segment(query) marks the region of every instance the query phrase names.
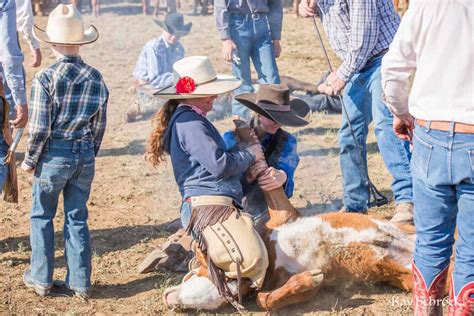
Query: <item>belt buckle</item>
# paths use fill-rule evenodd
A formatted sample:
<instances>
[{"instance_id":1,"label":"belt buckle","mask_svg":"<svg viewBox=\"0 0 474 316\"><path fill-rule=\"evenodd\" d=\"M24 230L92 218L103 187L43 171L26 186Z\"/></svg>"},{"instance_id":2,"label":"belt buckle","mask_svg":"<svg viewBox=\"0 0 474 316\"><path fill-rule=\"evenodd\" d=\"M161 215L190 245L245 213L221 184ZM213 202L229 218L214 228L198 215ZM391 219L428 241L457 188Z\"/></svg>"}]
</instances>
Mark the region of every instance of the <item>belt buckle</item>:
<instances>
[{"instance_id":1,"label":"belt buckle","mask_svg":"<svg viewBox=\"0 0 474 316\"><path fill-rule=\"evenodd\" d=\"M253 20L257 20L260 19L260 15L257 11L256 13L251 13L251 17Z\"/></svg>"}]
</instances>

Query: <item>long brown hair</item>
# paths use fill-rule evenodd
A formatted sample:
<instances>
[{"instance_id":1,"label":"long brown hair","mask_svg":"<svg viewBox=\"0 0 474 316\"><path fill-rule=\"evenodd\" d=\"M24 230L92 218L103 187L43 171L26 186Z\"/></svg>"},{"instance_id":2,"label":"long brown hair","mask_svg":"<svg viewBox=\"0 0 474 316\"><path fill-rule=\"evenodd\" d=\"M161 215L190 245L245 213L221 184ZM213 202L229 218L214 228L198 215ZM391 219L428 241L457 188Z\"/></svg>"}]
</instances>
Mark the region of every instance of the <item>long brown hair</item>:
<instances>
[{"instance_id":1,"label":"long brown hair","mask_svg":"<svg viewBox=\"0 0 474 316\"><path fill-rule=\"evenodd\" d=\"M147 150L145 155L145 159L153 166L156 167L161 162L165 159L164 136L168 127L168 125L181 100L169 99L163 106L161 110L156 113L152 121L153 128L148 140Z\"/></svg>"}]
</instances>

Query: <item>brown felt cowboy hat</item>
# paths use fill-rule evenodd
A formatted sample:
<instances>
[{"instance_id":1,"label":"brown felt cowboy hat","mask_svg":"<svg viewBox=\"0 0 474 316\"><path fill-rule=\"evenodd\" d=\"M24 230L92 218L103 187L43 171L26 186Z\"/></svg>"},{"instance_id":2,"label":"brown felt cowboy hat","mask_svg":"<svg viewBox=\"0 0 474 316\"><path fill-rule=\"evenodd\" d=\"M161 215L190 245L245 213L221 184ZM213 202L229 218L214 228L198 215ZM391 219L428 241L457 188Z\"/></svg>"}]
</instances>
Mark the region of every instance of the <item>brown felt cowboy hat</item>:
<instances>
[{"instance_id":1,"label":"brown felt cowboy hat","mask_svg":"<svg viewBox=\"0 0 474 316\"><path fill-rule=\"evenodd\" d=\"M161 27L167 32L176 36L182 37L188 35L192 27L192 23L184 24L184 18L182 14L178 13L170 13L166 15L166 16L164 21L154 20L156 24L157 24Z\"/></svg>"},{"instance_id":2,"label":"brown felt cowboy hat","mask_svg":"<svg viewBox=\"0 0 474 316\"><path fill-rule=\"evenodd\" d=\"M253 111L270 119L284 126L299 127L309 124L310 110L309 105L303 100L295 98L290 98L290 91L286 86L273 84L266 84L261 85L257 93L246 93L235 96L235 99Z\"/></svg>"}]
</instances>

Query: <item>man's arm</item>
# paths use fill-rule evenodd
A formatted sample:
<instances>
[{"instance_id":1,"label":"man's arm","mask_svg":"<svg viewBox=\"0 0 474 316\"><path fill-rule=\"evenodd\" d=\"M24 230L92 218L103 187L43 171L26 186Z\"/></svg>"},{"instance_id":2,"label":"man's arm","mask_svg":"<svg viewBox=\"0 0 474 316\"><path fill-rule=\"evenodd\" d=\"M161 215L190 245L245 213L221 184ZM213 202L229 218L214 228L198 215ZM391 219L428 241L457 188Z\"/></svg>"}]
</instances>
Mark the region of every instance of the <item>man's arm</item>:
<instances>
[{"instance_id":1,"label":"man's arm","mask_svg":"<svg viewBox=\"0 0 474 316\"><path fill-rule=\"evenodd\" d=\"M381 67L382 85L384 92L384 100L386 104L390 109L394 115L400 116L408 113L408 103L410 78L416 69L416 63L417 57L414 48L413 38L414 34L420 26L413 13L413 10L408 10L403 19L388 51L383 58Z\"/></svg>"},{"instance_id":2,"label":"man's arm","mask_svg":"<svg viewBox=\"0 0 474 316\"><path fill-rule=\"evenodd\" d=\"M27 103L25 83L24 73L22 65L23 61L23 56L18 43L16 28L16 22L15 1L10 0L4 9L4 13L0 15L2 21L1 25L6 26L6 30L2 30L0 33L0 52L2 50L1 61L6 81L11 91L15 107L19 110L20 108L24 110ZM26 119L18 126L23 128L26 124Z\"/></svg>"},{"instance_id":3,"label":"man's arm","mask_svg":"<svg viewBox=\"0 0 474 316\"><path fill-rule=\"evenodd\" d=\"M272 40L281 40L281 36L283 16L283 11L282 0L268 0L268 5L269 9L268 16L270 29Z\"/></svg>"},{"instance_id":4,"label":"man's arm","mask_svg":"<svg viewBox=\"0 0 474 316\"><path fill-rule=\"evenodd\" d=\"M393 126L396 136L404 140L411 141L414 127L414 119L409 113L408 102L410 90L410 79L417 67L417 56L414 48L415 38L420 31L422 18L420 13L422 10L411 8L404 16L397 32L387 54L383 58L381 67L382 85L384 93L384 101L394 115Z\"/></svg>"},{"instance_id":5,"label":"man's arm","mask_svg":"<svg viewBox=\"0 0 474 316\"><path fill-rule=\"evenodd\" d=\"M30 116L29 131L28 144L25 156L24 164L25 164L32 169L36 169L36 165L41 154L43 147L50 135L51 129L51 118L52 100L47 90L39 78L35 77L32 82L31 93L31 102L29 116Z\"/></svg>"},{"instance_id":6,"label":"man's arm","mask_svg":"<svg viewBox=\"0 0 474 316\"><path fill-rule=\"evenodd\" d=\"M42 59L40 48L40 44L34 37L32 32L33 24L34 24L31 0L16 0L16 8L17 26L18 32L22 33L24 38L30 46L30 51L32 52L33 60L31 65L34 67L40 66Z\"/></svg>"},{"instance_id":7,"label":"man's arm","mask_svg":"<svg viewBox=\"0 0 474 316\"><path fill-rule=\"evenodd\" d=\"M273 42L274 47L275 59L279 57L281 53L281 44L280 46L281 35L283 16L283 11L282 0L268 0L269 11L268 16L271 35Z\"/></svg>"},{"instance_id":8,"label":"man's arm","mask_svg":"<svg viewBox=\"0 0 474 316\"><path fill-rule=\"evenodd\" d=\"M216 25L219 35L220 39L224 41L230 39L229 18L229 13L227 9L227 1L225 0L215 0L214 3L214 16Z\"/></svg>"},{"instance_id":9,"label":"man's arm","mask_svg":"<svg viewBox=\"0 0 474 316\"><path fill-rule=\"evenodd\" d=\"M351 35L349 41L348 54L336 72L337 75L342 81L347 82L353 74L363 68L366 64L377 42L379 29L379 21L377 15L377 0L355 0L351 1L348 1L351 27Z\"/></svg>"},{"instance_id":10,"label":"man's arm","mask_svg":"<svg viewBox=\"0 0 474 316\"><path fill-rule=\"evenodd\" d=\"M237 48L230 35L229 18L230 15L227 9L227 0L215 0L214 5L214 15L215 21L219 36L222 41L222 57L224 61L231 62L232 60L232 55L233 51L237 52Z\"/></svg>"}]
</instances>

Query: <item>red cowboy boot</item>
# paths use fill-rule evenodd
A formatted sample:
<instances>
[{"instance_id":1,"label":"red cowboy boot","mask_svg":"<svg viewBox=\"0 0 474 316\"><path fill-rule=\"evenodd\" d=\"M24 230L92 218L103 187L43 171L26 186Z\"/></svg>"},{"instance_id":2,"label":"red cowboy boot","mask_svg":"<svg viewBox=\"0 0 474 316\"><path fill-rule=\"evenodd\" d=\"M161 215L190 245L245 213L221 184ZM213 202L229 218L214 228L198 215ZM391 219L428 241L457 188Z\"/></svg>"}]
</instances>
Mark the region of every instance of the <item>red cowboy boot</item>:
<instances>
[{"instance_id":1,"label":"red cowboy boot","mask_svg":"<svg viewBox=\"0 0 474 316\"><path fill-rule=\"evenodd\" d=\"M474 282L470 282L463 287L456 298L454 296L454 285L451 281L449 307L448 312L449 316L474 316Z\"/></svg>"},{"instance_id":2,"label":"red cowboy boot","mask_svg":"<svg viewBox=\"0 0 474 316\"><path fill-rule=\"evenodd\" d=\"M434 316L443 315L443 305L442 303L444 296L447 279L448 267L445 268L434 280L428 289L421 273L413 262L412 267L412 271L414 279L413 290L413 310L415 316Z\"/></svg>"}]
</instances>

